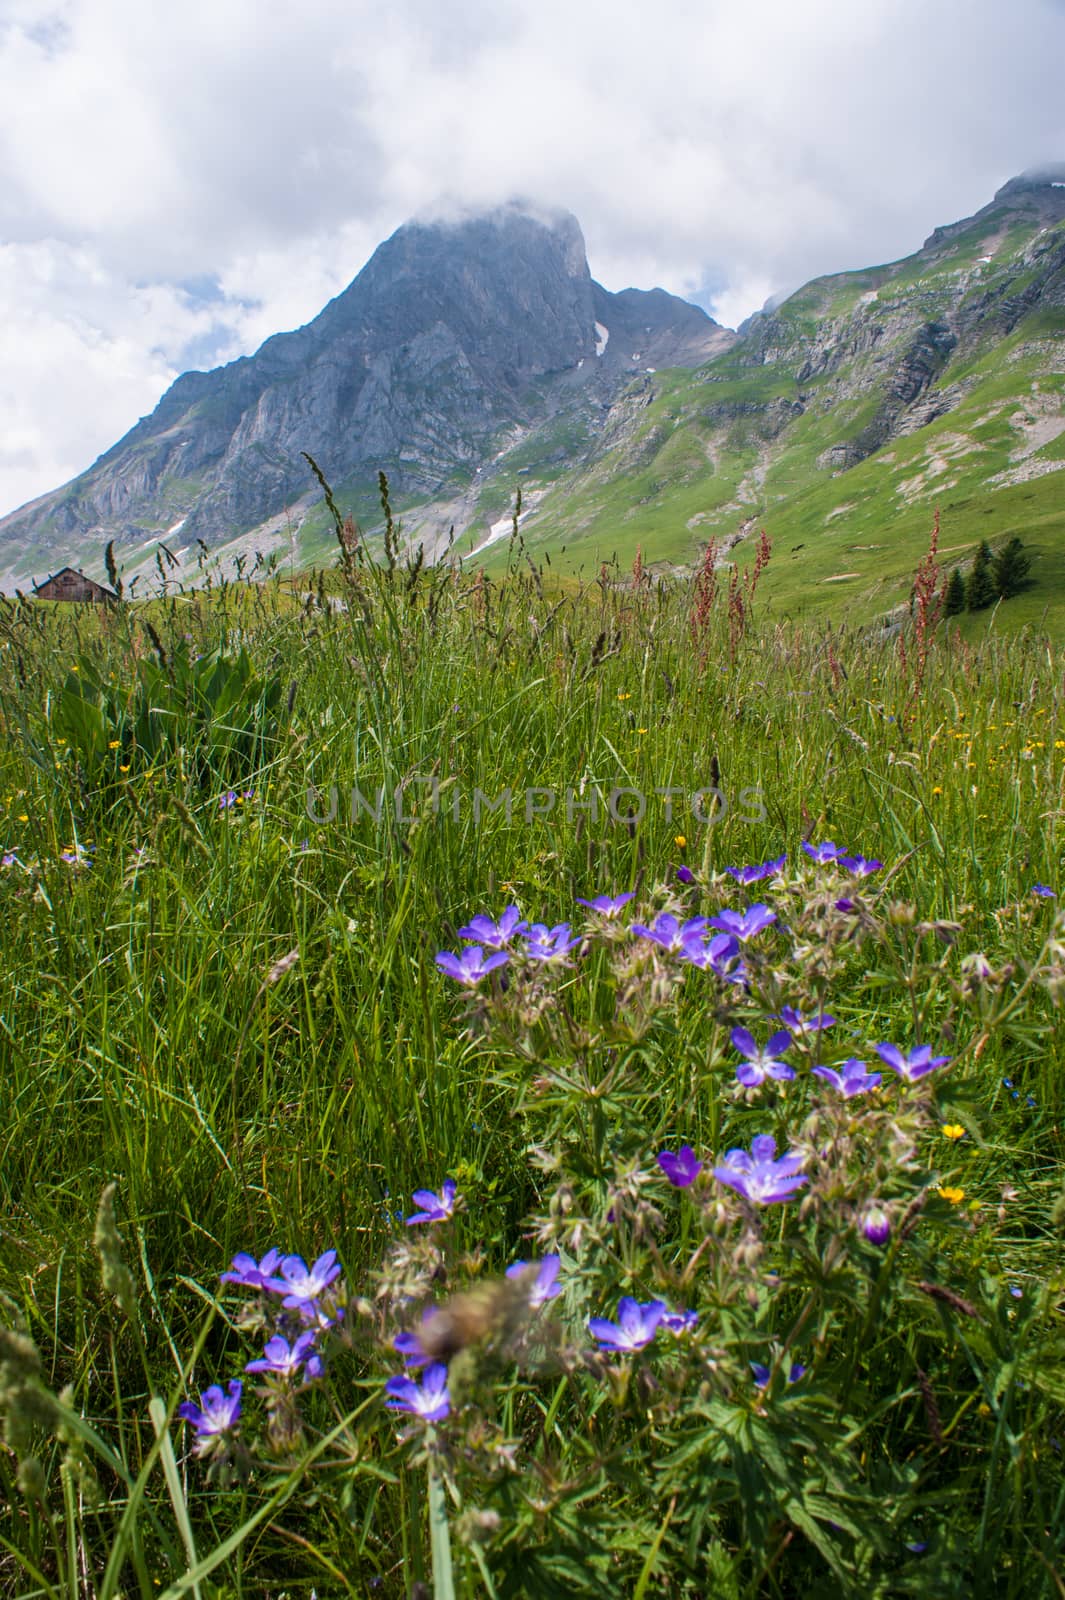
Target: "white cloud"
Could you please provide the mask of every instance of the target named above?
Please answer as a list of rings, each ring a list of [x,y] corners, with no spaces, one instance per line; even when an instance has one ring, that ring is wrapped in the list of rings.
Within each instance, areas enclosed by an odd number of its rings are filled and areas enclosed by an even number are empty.
[[[1006,27],[997,0],[874,0],[846,8],[834,0],[620,0],[448,0],[305,0],[298,11],[281,0],[188,0],[179,7],[110,0],[0,0],[0,512],[82,468],[152,404],[183,361],[227,358],[311,317],[350,280],[377,243],[409,215],[444,203],[487,205],[517,194],[575,211],[585,230],[593,272],[610,288],[659,285],[686,294],[712,282],[715,314],[733,323],[772,293],[820,273],[894,258],[917,247],[933,226],[978,209],[1013,172],[1065,154],[1060,62],[1065,58],[1065,10],[1047,0],[1016,0]],[[179,286],[209,278],[220,294],[209,304]]]

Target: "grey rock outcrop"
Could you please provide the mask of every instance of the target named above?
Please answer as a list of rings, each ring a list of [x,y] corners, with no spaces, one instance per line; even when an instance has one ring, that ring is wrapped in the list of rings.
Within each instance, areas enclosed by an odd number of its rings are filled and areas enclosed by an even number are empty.
[[[0,521],[0,541],[87,538],[133,543],[180,523],[183,544],[197,537],[209,544],[257,526],[315,487],[301,452],[311,452],[334,483],[387,470],[397,495],[435,493],[474,472],[504,430],[547,416],[562,394],[586,390],[590,406],[609,404],[637,371],[660,365],[696,365],[735,340],[701,310],[660,290],[609,293],[591,280],[581,228],[570,214],[536,215],[516,205],[453,222],[409,223],[384,242],[349,287],[305,327],[269,338],[256,354],[210,372],[188,372],[177,379],[153,411],[73,483]],[[609,332],[600,355],[598,323]]]

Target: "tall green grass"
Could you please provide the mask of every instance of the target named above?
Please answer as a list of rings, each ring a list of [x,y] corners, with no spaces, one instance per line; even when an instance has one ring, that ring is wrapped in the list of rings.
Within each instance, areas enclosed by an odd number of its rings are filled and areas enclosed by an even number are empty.
[[[515,551],[509,575],[498,584],[459,570],[353,567],[351,575],[176,593],[104,613],[23,602],[0,609],[0,846],[15,859],[1,871],[0,1072],[6,1110],[0,1132],[0,1302],[27,1324],[48,1368],[134,1469],[149,1446],[139,1356],[114,1335],[92,1255],[92,1222],[102,1186],[116,1182],[156,1366],[180,1386],[220,1269],[237,1249],[338,1247],[352,1281],[378,1261],[413,1188],[452,1173],[477,1203],[477,1235],[498,1265],[509,1259],[538,1188],[507,1079],[458,1029],[454,1000],[432,964],[471,912],[517,901],[526,916],[553,924],[573,915],[575,897],[663,880],[682,862],[704,874],[827,836],[899,866],[892,890],[928,918],[958,920],[993,960],[1006,960],[1047,911],[1029,892],[1035,880],[1061,888],[1065,708],[1060,656],[1034,633],[971,644],[943,631],[916,699],[893,640],[860,631],[753,625],[732,653],[723,614],[694,642],[685,588],[636,589],[618,572],[582,591],[561,589]],[[987,1139],[972,1154],[968,1188],[990,1205],[1011,1185],[1010,1234],[1019,1268],[1044,1273],[1055,1258],[1047,1217],[1059,1185],[1065,1091],[1060,1031],[1007,1039],[1004,1061],[1023,1096],[1018,1103],[989,1075]],[[93,671],[118,700],[170,675],[184,652],[250,656],[249,695],[291,684],[291,716],[259,740],[226,740],[192,714],[158,753],[119,741],[93,766],[63,705],[73,674]],[[380,1571],[418,1534],[416,1510],[398,1499],[383,1530],[360,1504]],[[671,820],[654,789],[716,787],[730,802],[723,821],[700,825],[681,798]],[[297,1593],[299,1573],[325,1571],[276,1539],[265,1562]],[[631,826],[603,815],[615,786],[647,793],[647,817]],[[579,806],[524,820],[525,790],[570,788]],[[368,799],[385,787],[381,819],[347,816],[352,785]],[[8,1471],[11,1504],[0,1515],[0,1537],[17,1544],[25,1532]],[[474,789],[494,798],[509,784],[516,808],[474,813]],[[310,789],[322,804],[337,786],[339,816],[317,823],[307,814]],[[200,1544],[217,1513],[190,1487]],[[744,789],[761,790],[765,820],[742,821]],[[25,1591],[0,1554],[0,1592]],[[682,1107],[691,1087],[679,1063],[671,1103]],[[252,701],[233,707],[233,729],[251,727]],[[223,1350],[225,1326],[212,1324],[206,1355]],[[438,815],[415,779],[440,783]],[[407,820],[398,821],[390,796],[405,784]],[[316,1531],[336,1553],[351,1530]]]

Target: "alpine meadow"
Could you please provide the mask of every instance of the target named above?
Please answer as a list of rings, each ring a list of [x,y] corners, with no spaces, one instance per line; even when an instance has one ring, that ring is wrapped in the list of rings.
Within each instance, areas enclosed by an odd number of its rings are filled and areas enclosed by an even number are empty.
[[[1029,172],[901,262],[819,279],[731,331],[664,290],[608,292],[592,279],[576,219],[515,206],[448,224],[405,224],[312,323],[212,372],[188,372],[86,473],[1,520],[0,832],[0,1594],[24,1600],[576,1600],[1058,1600],[1065,1591],[1065,879],[1065,410],[1065,168]]]

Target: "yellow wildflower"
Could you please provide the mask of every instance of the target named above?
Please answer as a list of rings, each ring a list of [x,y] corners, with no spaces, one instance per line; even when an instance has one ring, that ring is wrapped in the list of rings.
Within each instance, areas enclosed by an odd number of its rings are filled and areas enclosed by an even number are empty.
[[[941,1129],[943,1136],[951,1140],[962,1139],[965,1135],[965,1130],[963,1126],[955,1124],[944,1124]]]
[[[682,849],[686,847],[687,843],[686,835],[679,834],[675,837],[674,842],[677,847]]]
[[[109,749],[115,750],[120,748],[120,741],[116,740],[109,741]]]
[[[965,1197],[965,1190],[959,1187],[947,1186],[941,1186],[937,1188],[937,1193],[944,1199],[948,1201],[952,1204],[959,1204]]]

